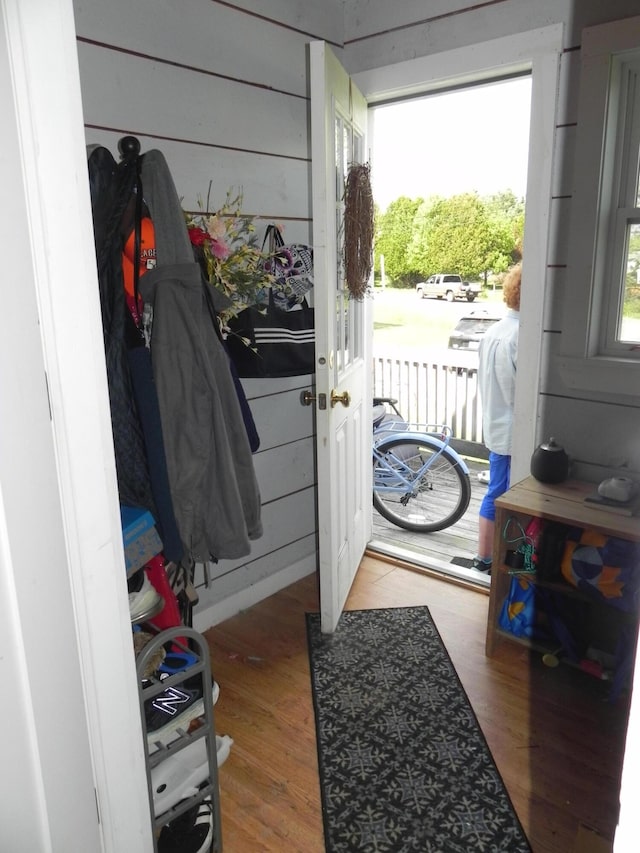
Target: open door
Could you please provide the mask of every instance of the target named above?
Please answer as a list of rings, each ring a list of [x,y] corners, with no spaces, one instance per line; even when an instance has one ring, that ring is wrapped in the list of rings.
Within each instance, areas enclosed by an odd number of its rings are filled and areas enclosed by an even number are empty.
[[[371,330],[369,300],[350,300],[342,265],[343,199],[349,164],[366,162],[368,153],[366,136],[367,104],[329,47],[323,41],[310,44],[311,88],[312,177],[316,344],[316,409],[319,549],[321,629],[327,634],[334,631],[371,532],[372,514],[372,423]]]

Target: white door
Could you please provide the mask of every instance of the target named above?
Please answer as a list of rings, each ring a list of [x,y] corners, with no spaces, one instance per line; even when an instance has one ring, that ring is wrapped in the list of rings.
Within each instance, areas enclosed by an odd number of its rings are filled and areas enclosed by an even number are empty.
[[[311,47],[311,101],[314,273],[315,278],[317,459],[321,627],[326,634],[334,631],[371,532],[372,514],[371,476],[372,405],[370,301],[350,299],[343,273],[342,250],[343,196],[349,164],[366,162],[368,158],[366,134],[367,103],[325,42],[312,42]]]

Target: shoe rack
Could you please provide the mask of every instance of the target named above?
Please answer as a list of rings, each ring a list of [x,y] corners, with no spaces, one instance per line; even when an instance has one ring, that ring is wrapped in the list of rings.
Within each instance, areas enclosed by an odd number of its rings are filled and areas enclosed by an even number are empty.
[[[161,828],[205,800],[210,799],[213,818],[213,837],[211,851],[222,853],[222,843],[218,775],[217,742],[215,732],[211,671],[208,647],[204,638],[192,628],[182,625],[162,630],[146,644],[136,657],[141,717],[146,755],[146,764],[150,807],[154,833],[154,851],[158,851],[158,838]],[[195,676],[202,691],[204,710],[199,727],[190,731],[176,729],[175,739],[166,744],[155,743],[152,750],[147,745],[147,728],[145,704],[172,686],[178,687]],[[197,792],[183,798],[169,809],[157,814],[156,801],[160,799],[163,791],[154,789],[154,784],[160,788],[166,787],[158,784],[158,773],[153,773],[163,762],[172,761],[184,750],[190,747],[193,752],[197,741],[206,741],[206,753],[208,761],[208,777]],[[187,652],[196,659],[194,663],[162,680],[156,674],[148,674],[153,659],[160,651],[162,647]]]

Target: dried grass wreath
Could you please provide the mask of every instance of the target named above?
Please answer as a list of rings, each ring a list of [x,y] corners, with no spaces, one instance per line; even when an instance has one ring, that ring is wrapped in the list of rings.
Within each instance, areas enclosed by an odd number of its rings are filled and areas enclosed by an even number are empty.
[[[373,265],[374,211],[374,205],[370,179],[370,164],[352,164],[349,168],[345,186],[344,201],[344,268],[347,287],[351,297],[357,300],[362,300],[370,288],[369,281]]]

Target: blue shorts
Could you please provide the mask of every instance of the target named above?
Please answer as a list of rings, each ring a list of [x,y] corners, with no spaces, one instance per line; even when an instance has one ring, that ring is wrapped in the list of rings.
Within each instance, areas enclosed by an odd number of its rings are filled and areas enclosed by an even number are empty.
[[[508,490],[510,479],[510,470],[511,456],[490,452],[489,459],[489,484],[485,495],[480,505],[479,515],[491,521],[495,520],[496,511],[494,501],[501,495]]]

